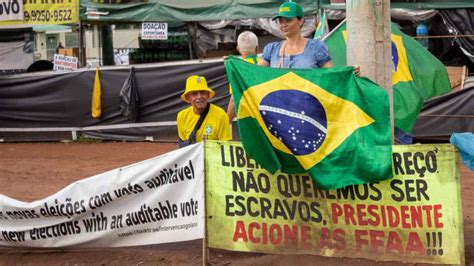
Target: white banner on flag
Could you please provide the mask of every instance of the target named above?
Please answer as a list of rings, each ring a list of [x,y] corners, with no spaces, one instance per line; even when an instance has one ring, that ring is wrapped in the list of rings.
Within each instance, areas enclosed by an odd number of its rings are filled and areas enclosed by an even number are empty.
[[[154,158],[75,182],[53,195],[41,200],[29,203],[18,201],[0,194],[0,246],[21,247],[64,247],[68,246],[85,247],[112,247],[144,245],[184,241],[202,238],[204,227],[204,171],[203,144],[199,143]]]

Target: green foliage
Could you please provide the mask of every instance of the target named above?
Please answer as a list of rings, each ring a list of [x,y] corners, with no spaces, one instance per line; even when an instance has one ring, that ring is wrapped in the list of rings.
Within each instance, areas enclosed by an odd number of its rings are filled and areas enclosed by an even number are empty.
[[[89,137],[82,135],[78,137],[77,140],[74,141],[77,143],[102,143],[102,141],[104,140],[100,139]]]

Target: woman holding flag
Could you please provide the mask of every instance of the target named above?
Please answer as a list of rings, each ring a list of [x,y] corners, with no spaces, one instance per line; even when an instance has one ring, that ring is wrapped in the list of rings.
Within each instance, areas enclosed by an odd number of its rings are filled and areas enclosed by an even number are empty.
[[[326,44],[319,40],[306,38],[301,35],[301,29],[304,23],[304,13],[301,6],[294,2],[286,2],[279,7],[279,12],[272,20],[278,19],[281,32],[285,36],[285,40],[267,44],[264,49],[262,59],[259,64],[263,66],[268,66],[276,68],[298,68],[302,69],[313,68],[325,68],[334,67]],[[356,75],[360,75],[360,66],[354,66]]]
[[[281,32],[285,37],[284,41],[270,43],[265,46],[263,53],[263,59],[260,63],[260,65],[278,68],[327,68],[333,66],[328,49],[324,43],[318,40],[304,38],[301,34],[301,28],[304,23],[304,15],[302,7],[296,3],[292,2],[286,2],[280,6],[278,14],[272,20],[278,19]]]

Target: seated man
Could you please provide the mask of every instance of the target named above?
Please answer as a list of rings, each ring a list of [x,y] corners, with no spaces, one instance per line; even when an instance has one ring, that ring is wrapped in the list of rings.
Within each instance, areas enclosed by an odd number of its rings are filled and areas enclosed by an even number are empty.
[[[182,147],[201,141],[204,139],[215,140],[231,140],[230,126],[228,117],[225,111],[221,108],[213,104],[208,103],[208,100],[214,96],[215,92],[207,86],[206,78],[194,75],[189,77],[186,82],[186,91],[181,95],[181,99],[186,102],[191,104],[191,106],[179,112],[177,116],[177,125],[179,138],[178,142],[181,148]]]

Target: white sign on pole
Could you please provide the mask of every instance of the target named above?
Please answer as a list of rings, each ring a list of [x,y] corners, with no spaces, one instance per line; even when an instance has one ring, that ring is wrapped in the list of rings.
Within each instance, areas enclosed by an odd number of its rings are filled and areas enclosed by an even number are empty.
[[[141,38],[145,40],[167,40],[168,38],[168,23],[155,22],[153,23],[142,23],[142,27]]]
[[[0,21],[4,21],[23,20],[24,18],[23,5],[23,1],[19,0],[0,0]]]
[[[54,54],[54,65],[53,70],[56,71],[68,71],[77,70],[78,68],[78,58],[76,57],[66,56],[58,54]]]
[[[114,247],[143,245],[185,241],[202,238],[204,233],[204,163],[202,142],[154,158],[75,182],[55,194],[44,199],[29,203],[22,202],[0,195],[0,246],[21,247]]]

